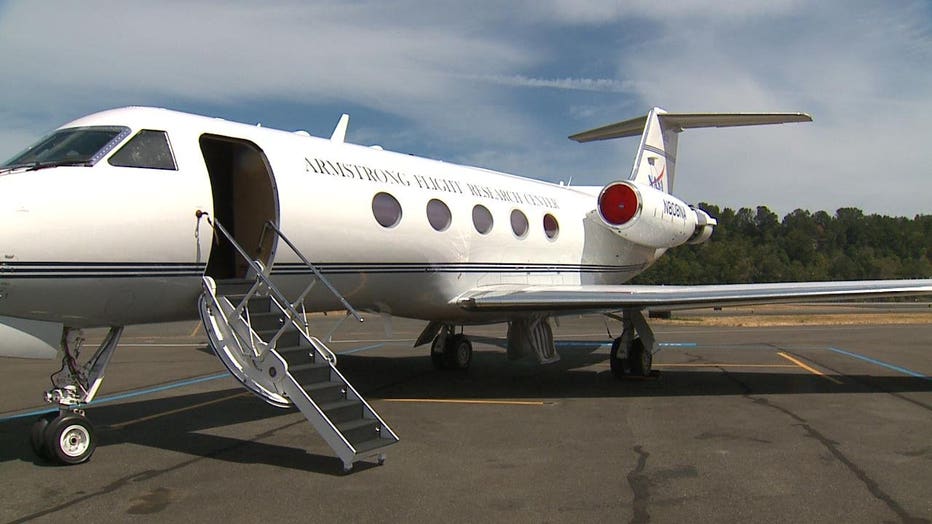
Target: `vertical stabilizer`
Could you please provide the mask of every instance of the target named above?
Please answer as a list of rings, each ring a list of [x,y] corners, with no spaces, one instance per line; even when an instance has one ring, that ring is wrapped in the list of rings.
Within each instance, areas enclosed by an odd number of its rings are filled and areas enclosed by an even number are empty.
[[[675,174],[677,140],[677,136],[681,128],[671,126],[661,117],[667,112],[655,106],[646,117],[641,141],[629,179],[639,184],[650,186],[666,193],[671,193]]]

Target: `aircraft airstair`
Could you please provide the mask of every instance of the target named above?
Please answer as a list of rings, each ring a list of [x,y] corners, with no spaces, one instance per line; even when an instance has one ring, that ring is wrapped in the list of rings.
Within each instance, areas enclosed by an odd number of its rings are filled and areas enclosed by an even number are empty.
[[[267,231],[272,231],[294,251],[311,270],[312,279],[296,300],[288,300],[272,282],[261,262],[248,256],[221,224],[213,220],[214,229],[224,236],[249,264],[249,279],[215,280],[208,276],[203,276],[203,293],[199,301],[199,310],[212,348],[232,375],[248,389],[272,405],[283,408],[296,406],[343,462],[344,471],[350,471],[356,461],[375,456],[380,464],[384,461],[384,449],[398,441],[398,437],[338,370],[336,356],[323,342],[311,335],[305,314],[304,298],[319,281],[338,297],[349,312],[358,318],[358,314],[273,223],[267,224]]]

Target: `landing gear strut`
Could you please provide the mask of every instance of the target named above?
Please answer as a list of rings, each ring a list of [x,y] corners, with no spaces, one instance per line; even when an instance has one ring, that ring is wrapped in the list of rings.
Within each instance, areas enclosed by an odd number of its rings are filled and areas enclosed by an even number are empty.
[[[436,336],[431,345],[431,359],[435,369],[467,369],[471,363],[472,355],[472,344],[464,334],[452,334],[452,326],[444,326]]]
[[[650,376],[652,369],[652,357],[655,346],[655,341],[653,333],[640,310],[625,311],[621,318],[623,325],[622,335],[613,341],[610,354],[610,366],[613,376],[620,379],[626,375],[645,377]]]
[[[63,333],[61,345],[63,351],[62,366],[60,371],[52,375],[52,388],[44,394],[48,403],[57,404],[60,412],[43,415],[32,426],[30,440],[34,452],[40,458],[67,465],[77,464],[87,461],[96,449],[97,442],[94,428],[80,407],[90,403],[96,395],[104,377],[104,372],[122,334],[123,327],[112,327],[104,340],[89,361],[81,367],[78,363],[82,338],[79,331],[66,328]]]

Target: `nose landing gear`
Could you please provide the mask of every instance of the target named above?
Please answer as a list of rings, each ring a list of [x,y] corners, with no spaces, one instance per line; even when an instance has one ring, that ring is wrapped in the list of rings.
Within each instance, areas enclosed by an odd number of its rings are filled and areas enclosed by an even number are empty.
[[[45,393],[45,401],[58,405],[59,412],[45,414],[36,421],[31,428],[30,441],[33,450],[39,458],[65,465],[79,464],[88,460],[97,448],[96,430],[80,408],[92,401],[104,377],[104,372],[122,334],[123,327],[112,327],[104,340],[87,363],[80,367],[78,360],[82,339],[78,331],[66,328],[63,333],[61,346],[63,351],[62,370],[52,376],[53,388]]]

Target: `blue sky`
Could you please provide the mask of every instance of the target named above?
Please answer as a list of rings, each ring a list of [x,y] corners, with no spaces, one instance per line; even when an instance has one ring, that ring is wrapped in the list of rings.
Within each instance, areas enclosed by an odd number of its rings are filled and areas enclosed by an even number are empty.
[[[852,205],[870,212],[909,216],[932,213],[932,150],[928,125],[932,116],[932,5],[929,1],[779,0],[740,2],[709,0],[647,1],[544,0],[507,2],[180,2],[0,2],[0,70],[5,72],[0,98],[0,157],[9,157],[52,128],[87,113],[127,105],[154,105],[328,137],[341,112],[351,113],[349,141],[553,181],[572,179],[574,184],[601,185],[629,174],[637,139],[580,145],[565,139],[568,134],[641,114],[656,104],[670,111],[807,111],[815,117],[812,124],[717,130],[690,130],[680,136],[675,194],[691,203],[705,201],[731,207],[766,205],[781,215],[796,208],[829,210]]]

